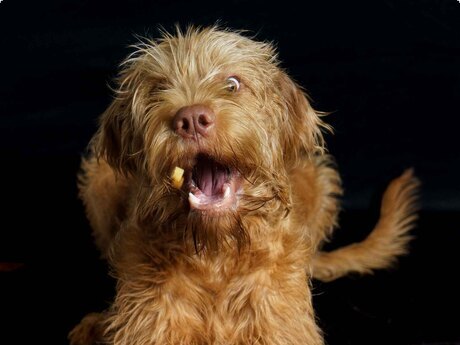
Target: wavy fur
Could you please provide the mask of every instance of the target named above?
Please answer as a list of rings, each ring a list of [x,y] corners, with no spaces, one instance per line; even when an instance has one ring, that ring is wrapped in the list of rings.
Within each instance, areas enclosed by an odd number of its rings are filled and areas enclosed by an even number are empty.
[[[384,197],[381,218],[374,231],[361,243],[328,253],[318,252],[323,242],[329,239],[337,222],[338,196],[342,193],[340,179],[331,157],[326,154],[323,133],[331,128],[321,120],[323,114],[313,110],[304,91],[280,68],[274,47],[270,43],[258,42],[239,33],[213,27],[165,33],[159,40],[143,40],[122,65],[113,101],[101,117],[99,129],[90,144],[91,155],[83,160],[79,188],[98,245],[118,281],[116,295],[111,307],[103,313],[88,315],[69,335],[71,345],[107,344],[116,345],[249,345],[324,344],[321,332],[317,326],[311,300],[310,278],[330,280],[351,272],[368,272],[373,269],[387,267],[405,248],[415,215],[416,180],[409,171],[391,184]],[[242,179],[237,208],[222,215],[206,215],[190,209],[185,192],[173,188],[167,178],[175,165],[191,169],[195,157],[201,151],[237,171]],[[216,113],[215,135],[192,144],[174,133],[171,124],[174,115],[181,107],[201,103]],[[230,76],[238,76],[243,87],[236,93],[229,93],[224,82]]]

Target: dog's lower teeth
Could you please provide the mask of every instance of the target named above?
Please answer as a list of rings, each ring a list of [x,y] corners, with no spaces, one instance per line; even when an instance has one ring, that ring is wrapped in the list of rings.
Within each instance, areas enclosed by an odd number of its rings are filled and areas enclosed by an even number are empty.
[[[230,186],[227,185],[223,188],[225,189],[224,194],[224,199],[228,198],[230,195]]]
[[[191,191],[189,194],[189,199],[190,203],[195,204],[200,204],[200,202],[199,198],[197,198]]]

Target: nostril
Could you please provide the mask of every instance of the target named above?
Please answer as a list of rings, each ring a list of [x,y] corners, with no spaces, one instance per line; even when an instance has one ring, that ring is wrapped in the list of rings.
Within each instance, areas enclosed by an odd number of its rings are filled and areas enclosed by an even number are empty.
[[[210,123],[210,122],[208,118],[205,114],[200,114],[198,118],[198,124],[204,127],[208,126]]]
[[[180,126],[183,130],[188,131],[189,127],[190,129],[190,124],[187,118],[183,118],[182,121],[181,126]]]

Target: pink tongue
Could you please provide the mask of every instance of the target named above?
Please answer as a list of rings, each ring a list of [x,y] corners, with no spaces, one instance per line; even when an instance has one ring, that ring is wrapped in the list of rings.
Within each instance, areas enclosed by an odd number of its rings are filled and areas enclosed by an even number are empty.
[[[226,175],[225,168],[214,162],[208,159],[202,159],[197,164],[194,176],[197,186],[205,195],[210,196],[214,196],[220,194],[222,190]]]

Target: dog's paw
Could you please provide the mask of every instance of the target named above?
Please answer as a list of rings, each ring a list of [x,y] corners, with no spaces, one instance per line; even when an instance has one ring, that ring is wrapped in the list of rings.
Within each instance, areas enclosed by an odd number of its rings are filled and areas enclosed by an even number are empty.
[[[101,323],[103,319],[103,315],[100,313],[90,313],[83,318],[79,324],[72,329],[68,336],[69,341],[70,345],[96,345],[100,339],[101,335]]]

